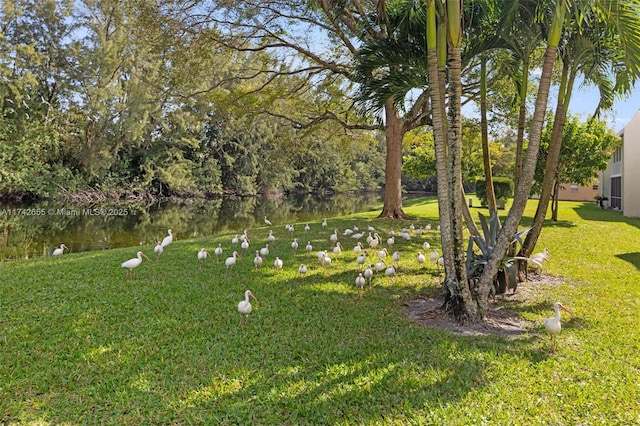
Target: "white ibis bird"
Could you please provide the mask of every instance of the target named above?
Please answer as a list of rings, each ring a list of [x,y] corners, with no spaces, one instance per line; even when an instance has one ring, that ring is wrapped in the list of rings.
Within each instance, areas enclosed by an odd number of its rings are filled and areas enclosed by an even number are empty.
[[[267,243],[266,245],[259,250],[260,255],[263,257],[265,257],[269,255],[269,244]]]
[[[307,267],[303,264],[301,264],[298,269],[298,272],[302,275],[303,279],[307,272]]]
[[[396,251],[392,254],[392,258],[394,262],[399,262],[401,257],[399,252],[397,251]]]
[[[137,251],[137,257],[135,258],[130,259],[126,261],[121,264],[121,267],[127,269],[126,275],[124,276],[132,278],[133,276],[133,269],[137,268],[142,262],[142,257],[146,257],[149,261],[148,257],[141,251]]]
[[[218,248],[217,246],[214,250],[214,254],[216,257],[216,261],[217,263],[219,261],[219,257],[223,254],[223,250],[221,244],[218,244]]]
[[[266,217],[268,216],[264,216],[264,223],[268,226],[272,226],[272,222]]]
[[[240,322],[238,326],[239,327],[247,324],[249,315],[252,311],[252,307],[249,298],[253,298],[257,303],[257,299],[250,290],[245,290],[245,299],[238,304],[238,311],[240,315]]]
[[[366,250],[363,250],[360,255],[356,258],[356,261],[360,268],[366,263],[367,259],[367,254]]]
[[[299,242],[298,238],[294,238],[294,239],[291,244],[291,247],[294,252],[294,254],[297,250],[299,246]]]
[[[370,265],[364,270],[363,275],[369,282],[370,287],[371,285],[372,278],[374,274],[374,273],[373,269],[371,265]]]
[[[392,236],[387,239],[387,245],[392,247],[395,242],[395,238]]]
[[[375,249],[379,245],[380,241],[380,237],[376,232],[369,242],[369,247]]]
[[[360,254],[362,252],[363,248],[362,243],[360,242],[358,242],[356,246],[354,246],[353,250],[356,255]]]
[[[377,272],[382,271],[384,268],[385,270],[385,264],[384,260],[380,259],[380,261],[374,264],[374,270]]]
[[[60,247],[56,248],[52,253],[53,256],[61,256],[64,252],[64,250],[69,250],[67,246],[65,244],[61,244]]]
[[[531,264],[531,269],[535,270],[541,273],[544,262],[549,259],[550,255],[548,248],[544,248],[543,252],[537,253],[530,256],[529,261]]]
[[[213,251],[213,255],[214,253],[216,256],[216,263],[220,260],[220,256],[222,256],[222,244],[218,244],[218,248],[217,246]]]
[[[432,229],[431,223],[430,225],[429,223],[425,226],[425,230],[429,231],[430,230]]]
[[[231,244],[236,245],[238,244],[240,239],[238,234],[237,234],[232,238],[231,243]]]
[[[163,246],[162,246],[161,242],[158,242],[156,246],[154,248],[154,252],[157,256],[157,260],[159,260],[160,257],[164,250]]]
[[[332,233],[330,237],[330,241],[333,245],[334,244],[338,241],[338,236],[339,230],[337,229],[335,229],[333,235]]]
[[[437,264],[437,262],[440,256],[439,254],[439,250],[438,249],[434,249],[430,254],[430,259],[432,262]]]
[[[204,263],[208,256],[208,251],[205,249],[207,248],[200,248],[202,249],[198,252],[197,257],[200,265],[200,269],[202,269],[204,265]]]
[[[368,226],[367,229],[370,232],[375,232],[375,228],[372,226]]]
[[[172,229],[168,229],[168,235],[162,240],[161,244],[163,248],[167,247],[168,245],[172,243],[173,239]]]
[[[343,247],[341,243],[340,242],[336,242],[336,244],[332,251],[336,256],[340,255],[342,252]]]
[[[383,259],[387,257],[388,255],[388,250],[385,248],[384,248],[378,251],[378,257],[381,259]]]
[[[573,314],[570,310],[565,307],[561,302],[555,302],[553,305],[555,316],[547,319],[544,324],[545,328],[550,335],[552,344],[549,352],[554,353],[556,349],[556,339],[557,335],[561,332],[560,313],[561,309],[571,314]]]
[[[418,253],[416,257],[417,261],[420,265],[421,265],[425,263],[426,259],[423,253],[419,252]]]
[[[362,238],[364,236],[364,232],[358,232],[351,235],[351,238],[358,240]]]
[[[267,238],[269,242],[273,243],[276,239],[274,235],[273,236],[273,231],[271,230],[269,230],[269,233]]]
[[[310,231],[310,227],[307,223],[304,228],[305,233]]]
[[[326,250],[320,253],[322,253],[320,256],[320,264],[325,268],[331,265],[332,259],[328,256],[328,252]]]
[[[322,226],[324,228],[326,228],[328,225],[327,220],[325,219],[323,219]]]
[[[234,251],[230,257],[226,258],[225,263],[226,269],[228,273],[229,269],[236,265],[236,262],[238,254],[237,251]]]
[[[244,252],[246,253],[248,251],[249,245],[249,241],[248,239],[244,239],[241,243],[241,247]]]
[[[423,227],[421,226],[420,226],[416,229],[415,230],[415,234],[416,236],[420,236],[421,235],[423,231]]]
[[[396,275],[396,269],[395,265],[391,265],[385,269],[385,275],[390,278]]]
[[[310,241],[309,241],[305,247],[306,252],[310,252],[313,251],[313,247]]]
[[[362,289],[364,286],[366,282],[366,280],[361,272],[355,279],[355,285],[358,289],[360,299],[362,296]]]
[[[274,261],[274,268],[279,271],[281,271],[283,267],[283,261],[278,257],[276,257]]]
[[[263,263],[263,259],[260,255],[259,250],[256,250],[254,260],[254,264],[257,271],[260,267],[261,267]]]
[[[422,247],[424,251],[428,251],[430,248],[431,247],[429,243],[425,241],[422,246]]]

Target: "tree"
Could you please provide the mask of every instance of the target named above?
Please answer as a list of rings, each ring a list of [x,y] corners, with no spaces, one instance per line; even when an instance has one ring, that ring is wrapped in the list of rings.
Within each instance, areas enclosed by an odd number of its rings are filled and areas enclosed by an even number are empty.
[[[555,112],[554,127],[550,142],[539,200],[531,231],[527,235],[522,250],[525,257],[531,254],[540,235],[557,176],[563,137],[564,125],[575,80],[578,73],[583,73],[588,81],[594,82],[600,88],[601,100],[599,107],[607,108],[611,106],[614,93],[627,94],[640,75],[640,2],[597,2],[587,1],[573,3],[570,13],[571,18],[566,26],[560,53],[562,64],[562,71]]]
[[[406,27],[415,27],[420,5],[411,0],[394,2],[326,1],[314,1],[295,3],[282,0],[258,1],[233,1],[225,3],[225,15],[222,19],[219,13],[211,14],[217,26],[225,29],[226,36],[218,39],[226,45],[244,51],[268,51],[291,66],[285,70],[274,65],[259,72],[268,75],[272,82],[285,75],[296,75],[308,83],[295,86],[299,93],[324,81],[339,81],[345,102],[319,103],[314,111],[306,110],[304,114],[278,116],[288,120],[299,129],[330,120],[336,120],[349,131],[357,129],[380,130],[384,121],[386,141],[385,192],[381,216],[393,218],[406,217],[402,208],[401,170],[402,160],[402,136],[409,130],[425,123],[429,115],[428,94],[408,95],[411,89],[418,88],[424,90],[425,80],[418,85],[412,84],[418,80],[409,65],[394,49],[420,46],[419,40],[411,40],[417,35],[423,41],[424,32],[409,31]],[[358,115],[352,95],[358,87],[374,97],[377,109],[384,112],[384,120],[380,114],[376,120],[372,114]],[[380,91],[365,85],[370,82],[374,85],[381,82]],[[396,85],[404,79],[410,79],[412,83]],[[295,54],[295,62],[287,59]],[[267,103],[263,111],[270,113]],[[382,63],[375,63],[378,58],[383,58]],[[333,100],[339,95],[333,92]],[[360,68],[355,70],[354,63]]]
[[[555,176],[551,201],[553,222],[558,220],[558,190],[560,186],[567,184],[592,185],[597,176],[597,172],[605,169],[608,161],[619,138],[607,126],[606,122],[591,117],[585,122],[581,122],[578,116],[569,115],[565,123],[559,161]],[[533,191],[539,191],[542,185],[548,149],[553,132],[553,123],[549,120],[542,137],[541,148]]]

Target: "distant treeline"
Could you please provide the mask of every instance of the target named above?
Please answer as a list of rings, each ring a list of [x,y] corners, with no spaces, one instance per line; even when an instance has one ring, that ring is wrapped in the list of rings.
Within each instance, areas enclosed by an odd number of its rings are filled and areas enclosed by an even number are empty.
[[[104,194],[117,197],[150,194],[154,196],[210,196],[230,193],[244,195],[266,192],[378,190],[384,183],[385,147],[383,133],[369,130],[347,130],[332,120],[318,120],[318,126],[301,125],[301,119],[319,115],[318,109],[332,102],[340,102],[340,81],[309,84],[305,92],[288,93],[291,86],[305,84],[292,77],[270,85],[268,90],[256,90],[269,76],[260,76],[261,63],[276,60],[261,52],[243,54],[206,41],[206,28],[184,32],[175,21],[170,25],[138,3],[134,9],[128,2],[104,3],[20,1],[7,0],[0,14],[0,190],[1,197],[54,197],[63,194]],[[330,90],[337,96],[326,97]]]

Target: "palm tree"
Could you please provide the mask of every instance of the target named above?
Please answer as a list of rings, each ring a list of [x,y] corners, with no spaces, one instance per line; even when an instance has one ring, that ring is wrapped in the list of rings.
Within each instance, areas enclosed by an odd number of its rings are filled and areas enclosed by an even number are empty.
[[[562,144],[563,131],[573,87],[578,74],[582,74],[586,82],[594,84],[600,89],[601,99],[596,112],[611,107],[616,90],[621,94],[629,93],[632,83],[639,77],[637,59],[640,54],[640,4],[636,2],[575,2],[570,16],[574,17],[566,27],[560,51],[562,69],[551,139],[548,152],[540,197],[532,228],[525,240],[523,247],[523,253],[526,257],[532,253],[540,235],[555,183]]]
[[[569,1],[561,0],[552,3],[548,11],[548,18],[551,22],[547,38],[547,44],[542,66],[542,70],[529,137],[529,143],[523,163],[521,178],[516,188],[513,203],[501,229],[492,255],[483,269],[478,287],[478,301],[480,312],[486,312],[488,307],[488,300],[493,280],[497,273],[498,267],[509,247],[516,232],[527,202],[532,185],[544,121],[544,117],[548,100],[553,69],[561,36]]]

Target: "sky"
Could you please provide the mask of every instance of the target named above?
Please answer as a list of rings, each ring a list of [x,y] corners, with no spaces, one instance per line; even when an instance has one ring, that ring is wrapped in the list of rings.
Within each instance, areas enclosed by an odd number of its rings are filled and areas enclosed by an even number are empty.
[[[637,85],[631,97],[624,100],[617,100],[614,104],[612,110],[606,113],[602,118],[608,122],[610,127],[617,132],[621,131],[624,127],[637,112],[640,108],[640,86]],[[570,112],[581,115],[585,119],[594,112],[599,100],[599,94],[597,90],[593,88],[581,87],[578,83],[574,88],[569,106]]]

